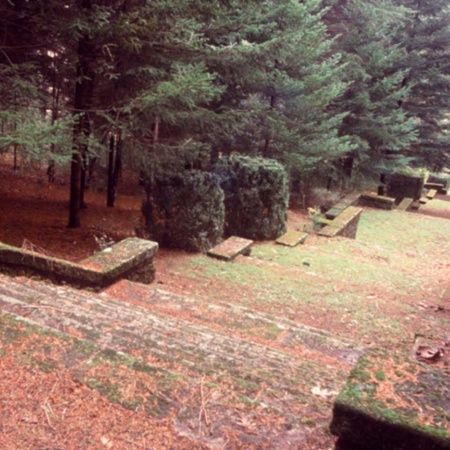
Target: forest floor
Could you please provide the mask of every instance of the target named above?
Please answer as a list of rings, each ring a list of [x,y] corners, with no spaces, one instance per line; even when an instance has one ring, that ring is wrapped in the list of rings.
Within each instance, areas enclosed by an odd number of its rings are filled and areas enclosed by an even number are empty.
[[[306,244],[293,249],[266,242],[255,243],[250,257],[240,257],[232,264],[215,261],[203,255],[161,249],[156,258],[156,280],[152,286],[175,295],[164,304],[145,305],[146,289],[123,282],[109,288],[106,294],[129,304],[136,304],[158,313],[236,340],[281,351],[293,358],[307,358],[313,374],[317,365],[323,365],[336,375],[336,386],[341,386],[351,366],[300,340],[300,327],[311,327],[321,331],[338,348],[351,341],[357,347],[379,346],[390,349],[412,347],[417,332],[425,333],[436,323],[428,319],[439,312],[437,305],[450,280],[450,197],[440,196],[415,213],[365,209],[359,225],[357,239],[308,237]],[[91,374],[76,377],[65,361],[68,342],[55,335],[41,336],[33,327],[2,319],[0,341],[2,384],[0,392],[1,447],[7,449],[56,448],[73,449],[79,448],[96,449],[123,449],[296,448],[307,450],[326,450],[334,448],[335,440],[327,430],[333,400],[337,392],[332,382],[328,387],[318,374],[317,385],[308,385],[303,407],[295,406],[280,398],[293,408],[290,414],[282,416],[266,408],[260,399],[264,383],[251,387],[252,381],[243,377],[223,382],[218,374],[203,373],[194,388],[184,381],[195,376],[185,368],[176,367],[175,373],[185,375],[158,388],[162,399],[178,394],[183,399],[169,414],[153,416],[143,409],[123,407],[123,402],[112,400],[92,379],[109,377],[109,384],[115,380],[127,392],[155,379],[141,379],[123,362],[112,376],[107,361],[97,362],[95,377]],[[32,249],[70,260],[80,260],[99,250],[99,241],[117,241],[133,234],[141,224],[142,193],[135,180],[128,180],[119,189],[115,208],[106,208],[106,194],[98,189],[86,191],[87,209],[83,210],[80,229],[68,229],[68,176],[60,173],[55,184],[46,182],[45,167],[12,171],[10,158],[0,156],[0,242]],[[289,215],[289,229],[302,229],[310,224],[307,215],[292,210]],[[182,427],[181,410],[195,427],[194,431]],[[189,408],[188,399],[198,402],[197,421]],[[266,436],[258,441],[258,430],[266,429]],[[43,359],[59,370],[47,370]],[[216,416],[211,405],[221,404]],[[223,394],[228,389],[235,393],[234,398]],[[191,303],[175,294],[194,299]]]

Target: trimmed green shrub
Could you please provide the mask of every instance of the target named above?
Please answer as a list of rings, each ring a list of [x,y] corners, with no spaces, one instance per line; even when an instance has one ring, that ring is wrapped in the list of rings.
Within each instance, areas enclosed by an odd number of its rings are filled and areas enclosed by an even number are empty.
[[[177,248],[189,251],[207,251],[222,239],[225,214],[224,205],[224,194],[219,185],[218,177],[210,173],[193,170],[175,174],[166,174],[155,177],[151,187],[146,184],[147,198],[142,208],[146,223],[145,228],[150,237],[164,247]]]
[[[232,155],[232,156],[220,159],[214,167],[214,172],[220,177],[220,184],[225,194],[225,232],[227,236],[235,235],[251,239],[275,239],[286,232],[286,227],[289,196],[287,175],[283,166],[274,160],[269,159]]]

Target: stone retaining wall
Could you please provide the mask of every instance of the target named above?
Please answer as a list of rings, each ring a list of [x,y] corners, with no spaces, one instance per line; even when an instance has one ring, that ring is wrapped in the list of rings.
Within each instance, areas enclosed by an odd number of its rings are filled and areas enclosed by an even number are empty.
[[[72,262],[0,243],[0,271],[16,275],[37,275],[51,280],[58,283],[66,283],[81,287],[103,288],[123,278],[148,284],[154,280],[155,269],[153,261],[158,248],[158,243],[137,238],[128,238],[78,263]]]

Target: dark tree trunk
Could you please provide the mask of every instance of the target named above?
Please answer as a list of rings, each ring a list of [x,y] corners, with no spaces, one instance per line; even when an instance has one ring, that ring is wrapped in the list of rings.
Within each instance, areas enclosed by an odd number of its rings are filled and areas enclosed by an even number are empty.
[[[90,124],[88,112],[91,107],[93,92],[93,86],[95,73],[94,69],[95,56],[93,42],[89,37],[84,37],[79,40],[78,55],[79,60],[77,70],[77,79],[75,91],[74,106],[74,112],[77,116],[77,121],[74,126],[73,135],[73,152],[71,166],[70,189],[69,214],[69,219],[68,228],[75,228],[80,227],[80,209],[83,198],[83,189],[81,183],[82,177],[83,159],[87,151],[87,147],[86,140],[90,132]],[[90,9],[91,5],[89,0],[85,0],[82,6],[86,9]]]
[[[115,145],[116,145],[115,141],[115,137],[112,132],[110,139],[109,147],[108,168],[108,173],[107,196],[107,207],[114,207],[114,182],[113,178],[114,170],[114,161]]]
[[[269,134],[268,134],[266,138],[264,143],[263,154],[264,157],[270,157],[271,155],[271,138]],[[270,96],[270,109],[274,109],[276,105],[276,97],[277,96],[274,95]]]
[[[121,171],[121,149],[122,145],[121,134],[116,135],[118,136],[112,135],[110,141],[109,153],[108,170],[108,178],[107,201],[107,207],[114,207],[116,192],[117,187]]]

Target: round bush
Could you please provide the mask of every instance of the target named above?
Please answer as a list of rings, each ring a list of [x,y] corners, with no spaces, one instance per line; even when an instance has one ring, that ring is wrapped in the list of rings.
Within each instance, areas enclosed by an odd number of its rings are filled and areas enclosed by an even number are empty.
[[[275,239],[286,232],[289,195],[286,171],[282,165],[274,160],[262,158],[239,156],[232,156],[220,159],[215,165],[214,172],[220,177],[220,184],[225,194],[225,235],[235,235],[252,239]]]
[[[167,174],[155,177],[152,187],[147,187],[147,198],[142,207],[146,222],[146,232],[163,247],[177,248],[192,251],[206,251],[218,243],[222,239],[225,214],[224,207],[224,194],[219,185],[219,180],[214,174],[198,171],[187,171],[183,173]]]

